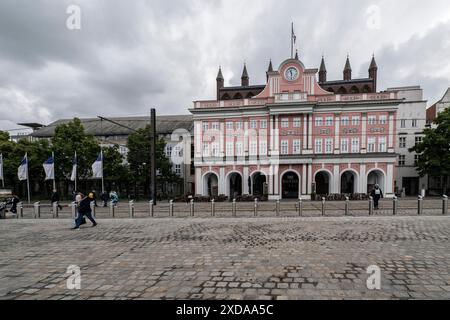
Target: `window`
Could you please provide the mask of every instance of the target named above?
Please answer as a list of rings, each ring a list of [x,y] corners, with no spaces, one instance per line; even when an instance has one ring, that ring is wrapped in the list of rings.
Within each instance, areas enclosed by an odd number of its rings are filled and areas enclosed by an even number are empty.
[[[177,164],[175,166],[175,173],[177,174],[181,174],[181,165]]]
[[[293,121],[293,127],[298,128],[301,126],[301,119],[299,118],[294,118]]]
[[[415,137],[415,145],[416,145],[422,142],[422,137]]]
[[[293,143],[293,154],[300,154],[301,152],[301,141],[299,140],[294,140]]]
[[[359,138],[352,138],[352,144],[351,149],[352,147],[351,152],[354,153],[359,153]]]
[[[237,130],[241,130],[242,128],[242,122],[236,122],[236,128]]]
[[[226,154],[227,156],[231,156],[235,155],[233,153],[234,143],[232,142],[227,142],[226,147]]]
[[[237,156],[241,156],[243,155],[243,151],[242,142],[237,142],[236,145],[236,154]]]
[[[315,142],[315,153],[319,154],[322,153],[322,139],[316,139]]]
[[[399,155],[398,162],[398,166],[405,166],[405,160],[406,156],[404,155]]]
[[[214,130],[218,130],[220,129],[220,125],[219,122],[213,122],[212,125],[212,129]]]
[[[171,145],[166,145],[166,155],[167,157],[171,157],[172,153],[172,150],[173,146]]]
[[[380,137],[378,140],[378,151],[381,152],[386,152],[386,137]]]
[[[406,148],[406,137],[400,137],[399,140],[399,148]]]
[[[226,128],[230,130],[233,129],[233,122],[227,122],[226,124]]]
[[[219,155],[219,147],[218,143],[213,143],[212,146],[212,156],[214,157],[218,157]]]
[[[203,122],[203,131],[207,131],[209,128],[209,123],[207,122]]]
[[[315,126],[322,126],[323,124],[323,118],[321,117],[316,117],[315,120]]]
[[[371,152],[375,152],[375,138],[373,137],[369,137],[368,140],[368,150],[366,151]]]
[[[288,150],[289,144],[287,140],[282,140],[281,143],[281,154],[285,154],[284,155],[288,154]]]
[[[355,125],[359,125],[360,121],[360,117],[358,116],[353,116],[352,119],[352,125],[357,126]]]
[[[344,153],[348,153],[348,139],[346,138],[344,139],[342,139],[341,142],[341,152]]]
[[[250,144],[250,155],[255,156],[257,155],[257,145],[256,141],[251,141]]]
[[[412,119],[412,126],[413,128],[418,127],[418,120],[416,119]]]
[[[267,142],[265,141],[260,141],[260,149],[259,151],[260,155],[267,155]]]
[[[331,154],[333,150],[332,151],[333,143],[333,139],[327,138],[325,141],[325,153],[330,154]]]
[[[183,156],[183,151],[181,147],[177,145],[177,146],[174,147],[172,152],[174,152],[176,156],[181,157]]]
[[[375,116],[371,115],[373,116],[368,116],[368,124],[371,125],[375,125],[376,123],[376,116]]]
[[[419,156],[420,155],[414,155],[414,166],[417,167],[418,166]]]
[[[267,120],[261,120],[260,123],[260,128],[262,129],[266,129],[267,127]]]
[[[401,119],[400,122],[400,127],[402,128],[406,128],[406,120],[405,119]]]
[[[289,119],[287,118],[285,118],[281,120],[281,127],[284,128],[288,128],[289,126]]]
[[[381,115],[379,118],[379,124],[381,125],[385,125],[387,122],[387,116],[385,115]]]
[[[209,155],[209,143],[204,142],[203,145],[203,155],[204,157],[208,157]]]
[[[341,125],[344,126],[348,126],[349,124],[349,117],[342,117],[341,120]]]
[[[250,123],[250,128],[252,129],[256,129],[257,127],[257,121],[255,120],[251,120]]]
[[[327,117],[326,120],[326,126],[332,126],[333,124],[333,117]]]

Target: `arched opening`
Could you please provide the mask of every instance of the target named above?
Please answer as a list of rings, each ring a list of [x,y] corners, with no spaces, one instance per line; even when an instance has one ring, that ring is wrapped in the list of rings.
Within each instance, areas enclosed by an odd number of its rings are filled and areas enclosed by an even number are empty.
[[[290,171],[285,173],[282,177],[282,198],[285,199],[298,199],[299,197],[299,176],[294,172]]]
[[[253,97],[255,95],[251,92],[249,92],[246,96],[247,99],[249,99]]]
[[[263,173],[259,172],[257,172],[253,174],[252,179],[252,183],[250,193],[254,195],[252,196],[263,196],[264,194],[264,186],[266,182],[266,177]]]
[[[234,95],[233,99],[236,100],[243,99],[242,94],[240,93],[238,93]]]
[[[234,173],[230,173],[228,176],[227,183],[227,189],[228,195],[230,200],[234,199],[237,197],[242,195],[242,177],[239,173],[235,172]]]
[[[326,172],[325,171],[321,171],[316,174],[315,179],[316,190],[316,194],[321,195],[325,195],[329,194],[330,179],[330,175]]]
[[[206,196],[212,196],[210,197],[218,196],[218,176],[214,173],[208,173],[204,175],[203,182],[203,195]]]
[[[352,171],[345,171],[341,176],[341,193],[344,194],[353,194],[357,192],[357,175]]]
[[[230,100],[230,97],[228,93],[226,93],[222,96],[221,100]]]
[[[330,87],[326,90],[329,92],[335,93],[334,89],[331,87]]]
[[[340,87],[338,91],[338,94],[347,94],[347,90],[343,87]]]
[[[385,192],[384,187],[385,189],[385,181],[384,174],[382,171],[378,170],[373,170],[368,174],[367,181],[367,191],[368,195],[373,190],[375,185],[378,184],[383,192]]]
[[[359,89],[355,86],[352,86],[350,90],[350,93],[354,94],[358,94],[359,93]]]
[[[362,90],[363,93],[371,93],[371,90],[369,86],[367,85],[365,85]]]

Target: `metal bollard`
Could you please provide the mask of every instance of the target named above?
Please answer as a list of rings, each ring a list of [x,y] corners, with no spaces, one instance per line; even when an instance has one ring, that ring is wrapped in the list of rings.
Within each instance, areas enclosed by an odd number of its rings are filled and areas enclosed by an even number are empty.
[[[235,217],[236,217],[236,199],[233,199],[232,204],[232,216]]]
[[[443,198],[443,202],[442,213],[443,215],[447,215],[448,211],[448,196],[444,195]]]
[[[373,215],[374,206],[373,197],[369,197],[369,216],[372,215]]]
[[[278,198],[276,201],[276,215],[278,218],[279,214],[280,205],[280,201]]]
[[[93,218],[95,218],[96,214],[96,212],[95,201],[91,201],[93,202],[90,202],[91,213]]]
[[[258,198],[254,199],[254,216],[256,217],[258,214],[258,199],[256,199]]]
[[[72,202],[71,205],[71,209],[72,217],[73,219],[77,218],[77,212],[76,207],[77,209],[77,204],[76,202]]]
[[[349,197],[346,197],[345,204],[345,216],[349,215]]]
[[[194,199],[191,199],[190,202],[190,216],[193,217],[194,217],[195,212],[193,211],[195,210],[194,205]]]
[[[149,213],[151,217],[154,217],[154,204],[153,200],[150,200],[149,203]]]
[[[322,197],[322,216],[325,216],[325,201],[326,203],[325,197]]]
[[[58,218],[59,216],[58,206],[58,202],[55,202],[51,205],[53,205],[53,218]]]
[[[129,203],[129,210],[130,218],[134,218],[134,200],[130,200]]]
[[[174,217],[174,207],[173,200],[170,200],[169,203],[169,213],[170,217]]]
[[[215,201],[213,198],[211,201],[211,216],[214,217],[215,215]]]
[[[115,218],[115,207],[113,202],[111,201],[109,204],[109,210],[110,216],[111,218]]]
[[[418,197],[418,215],[422,215],[423,211],[423,198],[420,194]]]
[[[299,198],[298,203],[298,215],[301,216],[302,216],[303,207],[303,203],[302,198]]]
[[[40,202],[35,202],[34,205],[34,218],[40,218]]]
[[[18,210],[17,219],[18,219],[21,218],[19,219],[23,218],[23,203],[21,202],[19,203],[18,204]]]
[[[393,198],[393,215],[396,215],[397,214],[398,204],[398,199],[395,195]]]

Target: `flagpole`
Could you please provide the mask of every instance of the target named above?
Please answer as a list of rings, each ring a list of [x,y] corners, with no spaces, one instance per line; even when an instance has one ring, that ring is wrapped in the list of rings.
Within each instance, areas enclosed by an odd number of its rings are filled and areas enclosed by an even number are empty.
[[[6,187],[5,186],[4,179],[4,171],[3,158],[3,154],[0,154],[0,159],[1,169],[0,167],[2,174],[2,188]]]
[[[291,59],[293,59],[293,21],[291,24]]]
[[[55,161],[54,152],[52,152],[53,166],[53,190],[57,191],[56,190],[55,174]]]
[[[104,168],[103,153],[102,149],[101,148],[101,153],[102,169],[102,193],[104,193]]]
[[[26,161],[27,177],[27,187],[28,201],[29,205],[31,202],[30,192],[29,175],[29,163],[27,153],[25,155]]]
[[[79,191],[77,189],[77,175],[78,167],[76,167],[76,169],[74,181],[74,185],[75,191]],[[78,163],[77,158],[77,154],[75,150],[75,160],[76,164],[74,165],[78,166],[77,161]]]

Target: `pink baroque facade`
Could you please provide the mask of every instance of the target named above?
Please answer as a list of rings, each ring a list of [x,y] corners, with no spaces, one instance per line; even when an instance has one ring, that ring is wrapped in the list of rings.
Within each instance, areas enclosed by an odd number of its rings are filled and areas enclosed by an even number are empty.
[[[234,90],[239,90],[239,99],[208,101],[195,101],[191,112],[194,117],[194,142],[196,182],[196,194],[205,196],[224,195],[234,198],[244,195],[266,196],[270,199],[299,198],[307,199],[313,194],[364,194],[370,192],[375,184],[379,184],[386,196],[393,196],[396,156],[395,152],[396,120],[397,109],[400,102],[395,92],[337,94],[327,90],[317,80],[317,69],[307,69],[299,59],[287,59],[274,71],[270,65],[265,86],[249,86],[247,77],[245,86],[223,88],[223,78],[220,70],[218,77],[218,92],[227,92],[226,97]],[[245,97],[240,93],[259,87],[258,95]]]

